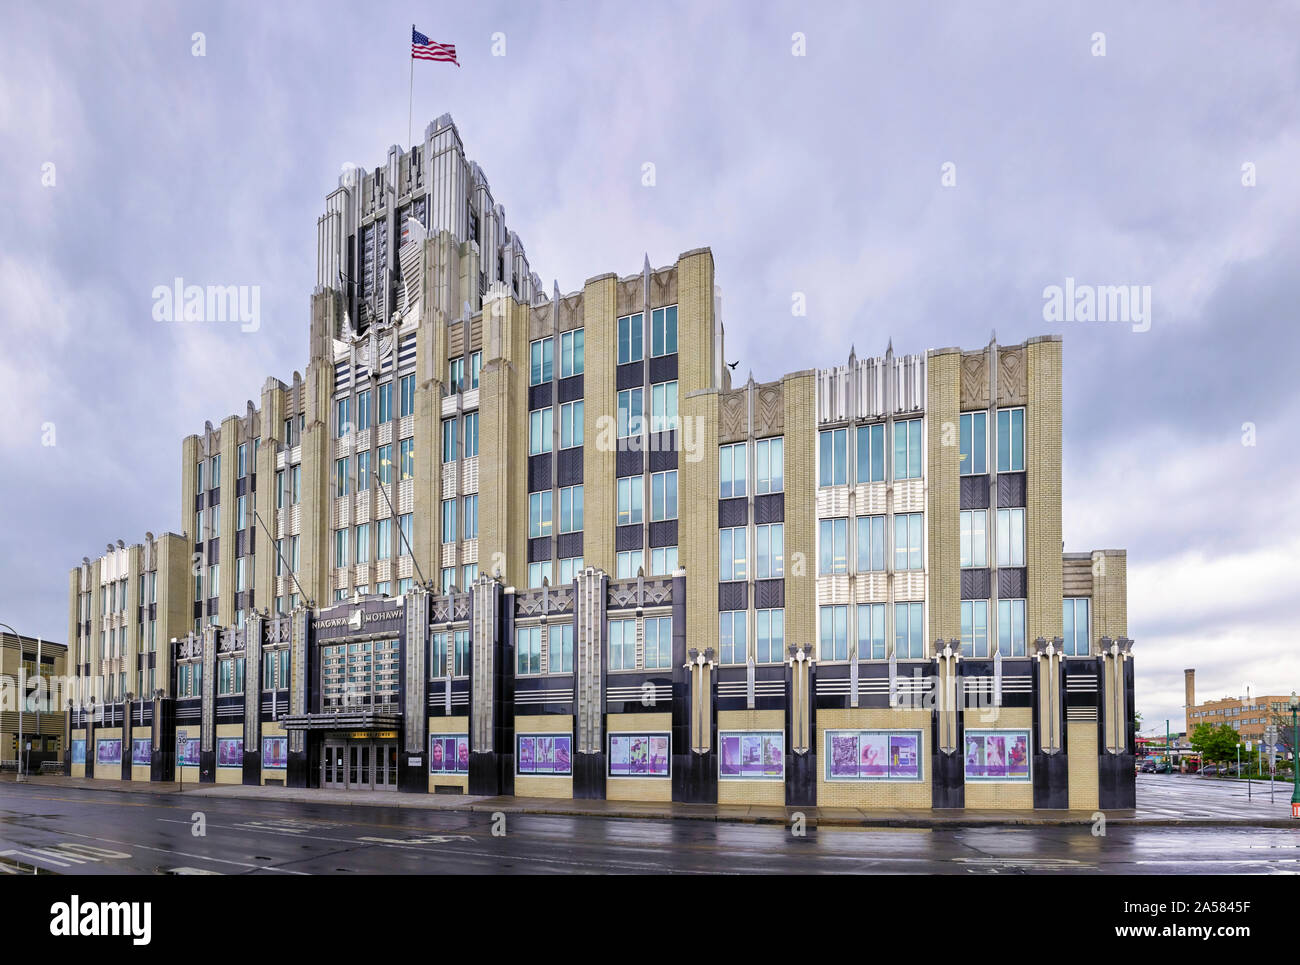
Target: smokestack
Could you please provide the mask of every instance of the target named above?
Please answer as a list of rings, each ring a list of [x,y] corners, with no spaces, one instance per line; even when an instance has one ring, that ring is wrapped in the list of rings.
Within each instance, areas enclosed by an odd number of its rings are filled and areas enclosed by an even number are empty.
[[[1184,673],[1185,677],[1185,707],[1190,707],[1195,706],[1195,669],[1185,669]]]

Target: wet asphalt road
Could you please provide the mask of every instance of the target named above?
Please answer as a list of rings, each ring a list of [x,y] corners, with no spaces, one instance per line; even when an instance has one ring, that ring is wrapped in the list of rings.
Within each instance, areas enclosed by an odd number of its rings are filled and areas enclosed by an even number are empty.
[[[1300,833],[1285,829],[1149,828],[1111,826],[1103,837],[1094,836],[1088,827],[946,829],[821,829],[796,838],[786,827],[698,821],[637,821],[613,818],[509,815],[503,835],[493,835],[492,815],[373,807],[338,807],[147,794],[0,784],[0,872],[41,870],[64,874],[255,874],[480,873],[740,873],[1159,874],[1247,874],[1300,872]]]

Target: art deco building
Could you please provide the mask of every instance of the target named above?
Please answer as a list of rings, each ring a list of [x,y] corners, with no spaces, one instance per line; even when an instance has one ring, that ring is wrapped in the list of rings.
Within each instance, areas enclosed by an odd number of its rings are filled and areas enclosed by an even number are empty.
[[[318,222],[318,284],[311,298],[309,363],[288,382],[268,379],[259,400],[182,443],[181,526],[192,572],[165,565],[169,617],[180,599],[186,625],[167,624],[161,673],[143,707],[118,706],[126,683],[104,692],[110,707],[72,712],[72,773],[233,782],[619,799],[938,807],[1125,807],[1133,805],[1133,698],[1123,550],[1063,555],[1061,533],[1062,343],[1059,337],[859,358],[762,382],[732,383],[711,250],[691,249],[666,266],[592,276],[578,292],[545,291],[446,115],[409,152],[391,148],[385,167],[344,176]],[[78,662],[88,676],[121,671],[90,623],[84,640],[102,649]],[[74,571],[73,599],[110,579],[101,565]],[[142,667],[127,626],[126,664]]]

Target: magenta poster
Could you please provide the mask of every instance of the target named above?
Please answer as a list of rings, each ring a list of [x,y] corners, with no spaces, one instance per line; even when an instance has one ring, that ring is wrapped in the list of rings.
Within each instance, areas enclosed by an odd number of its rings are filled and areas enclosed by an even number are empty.
[[[609,738],[609,777],[668,777],[670,770],[670,743],[668,734],[638,733],[610,733]]]
[[[778,731],[766,732],[724,732],[719,733],[720,756],[719,761],[719,778],[726,780],[747,780],[751,779],[780,780],[784,778],[784,734]]]
[[[1028,731],[975,731],[967,730],[965,738],[965,773],[967,780],[1026,781],[1030,778],[1028,743],[1029,737]]]
[[[287,769],[287,737],[263,737],[262,742],[262,767],[268,769]]]
[[[132,765],[149,765],[151,762],[151,738],[132,739]]]
[[[200,742],[198,738],[183,738],[178,738],[178,746],[177,763],[182,766],[199,766],[200,760]]]
[[[218,738],[218,753],[217,766],[222,767],[243,767],[243,738]]]
[[[96,765],[120,765],[122,761],[122,739],[102,739],[97,741]]]
[[[827,749],[826,776],[828,780],[874,780],[919,781],[921,777],[920,750],[920,732],[891,730],[869,731],[826,731]]]
[[[541,775],[567,775],[571,773],[571,735],[565,734],[543,733],[517,735],[517,773],[524,775],[534,774]]]
[[[468,774],[468,738],[467,734],[437,734],[430,737],[430,773],[447,774]]]

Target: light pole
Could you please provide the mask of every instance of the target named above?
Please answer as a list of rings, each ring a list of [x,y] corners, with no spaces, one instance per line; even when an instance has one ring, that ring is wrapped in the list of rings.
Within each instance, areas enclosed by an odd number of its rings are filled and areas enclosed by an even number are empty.
[[[1167,718],[1166,725],[1166,753],[1165,758],[1169,769],[1168,773],[1172,775],[1173,771],[1172,762],[1172,751],[1170,739],[1170,722]]]
[[[1300,713],[1300,697],[1293,691],[1289,703],[1292,715],[1293,732],[1292,749],[1293,794],[1292,799],[1292,818],[1300,817],[1300,761],[1297,757],[1297,746],[1300,735],[1300,723],[1298,723],[1298,713]]]

